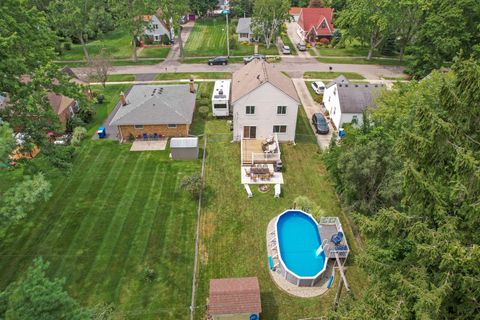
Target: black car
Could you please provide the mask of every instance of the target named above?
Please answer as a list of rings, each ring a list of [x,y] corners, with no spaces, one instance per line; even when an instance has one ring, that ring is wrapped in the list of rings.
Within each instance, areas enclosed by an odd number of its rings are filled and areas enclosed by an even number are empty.
[[[266,60],[266,56],[261,54],[253,54],[255,55],[245,57],[243,58],[244,64],[247,64],[255,59]]]
[[[327,121],[322,113],[314,113],[312,117],[312,124],[314,125],[316,133],[319,134],[327,134],[329,133],[329,129]]]
[[[228,58],[226,57],[213,57],[215,58],[210,58],[208,61],[208,65],[227,65],[228,63]]]

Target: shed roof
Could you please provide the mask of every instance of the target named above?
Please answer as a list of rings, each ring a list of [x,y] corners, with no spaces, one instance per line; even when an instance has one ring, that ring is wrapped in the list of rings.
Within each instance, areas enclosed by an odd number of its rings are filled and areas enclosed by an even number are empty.
[[[255,89],[268,82],[278,89],[282,91],[300,104],[300,101],[295,88],[291,79],[273,67],[268,63],[262,59],[255,59],[232,74],[232,104]]]
[[[198,137],[183,137],[181,138],[171,138],[170,143],[170,148],[193,148],[198,147]]]
[[[121,106],[111,121],[110,125],[144,125],[167,124],[191,124],[195,105],[195,100],[196,94],[190,92],[188,84],[184,85],[134,85],[131,89],[126,98],[127,102],[127,106]]]
[[[237,278],[215,279],[210,280],[209,302],[208,309],[208,314],[213,315],[238,314],[247,313],[261,313],[261,304],[259,283],[257,277],[247,277],[243,278]]]
[[[236,33],[252,33],[251,30],[251,18],[239,18],[238,23],[236,29]]]

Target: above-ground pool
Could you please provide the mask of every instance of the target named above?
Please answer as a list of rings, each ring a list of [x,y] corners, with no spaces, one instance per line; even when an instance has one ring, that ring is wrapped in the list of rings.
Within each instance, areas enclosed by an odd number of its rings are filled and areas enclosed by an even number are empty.
[[[309,214],[299,210],[288,210],[278,216],[276,223],[276,231],[277,245],[281,266],[280,270],[285,279],[294,284],[301,286],[313,286],[317,281],[321,279],[327,265],[327,259],[324,252],[321,248],[322,240],[319,233],[318,224],[313,217]]]

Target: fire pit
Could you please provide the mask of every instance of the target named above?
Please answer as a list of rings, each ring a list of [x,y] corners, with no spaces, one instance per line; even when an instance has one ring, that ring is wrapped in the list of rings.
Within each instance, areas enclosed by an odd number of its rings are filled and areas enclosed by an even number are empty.
[[[258,190],[259,192],[264,193],[268,192],[269,188],[269,186],[265,184],[261,185],[259,185]]]

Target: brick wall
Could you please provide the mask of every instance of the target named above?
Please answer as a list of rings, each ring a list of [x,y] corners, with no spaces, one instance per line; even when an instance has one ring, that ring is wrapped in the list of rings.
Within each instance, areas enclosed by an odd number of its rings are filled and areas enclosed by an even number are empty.
[[[148,134],[149,136],[155,133],[165,136],[170,137],[177,137],[188,136],[189,128],[189,124],[177,124],[177,128],[170,128],[166,125],[144,125],[142,129],[137,129],[132,125],[126,125],[118,126],[119,131],[122,138],[123,136],[123,142],[127,140],[130,134],[133,134],[134,137],[137,137],[138,135],[143,136],[144,133]]]

